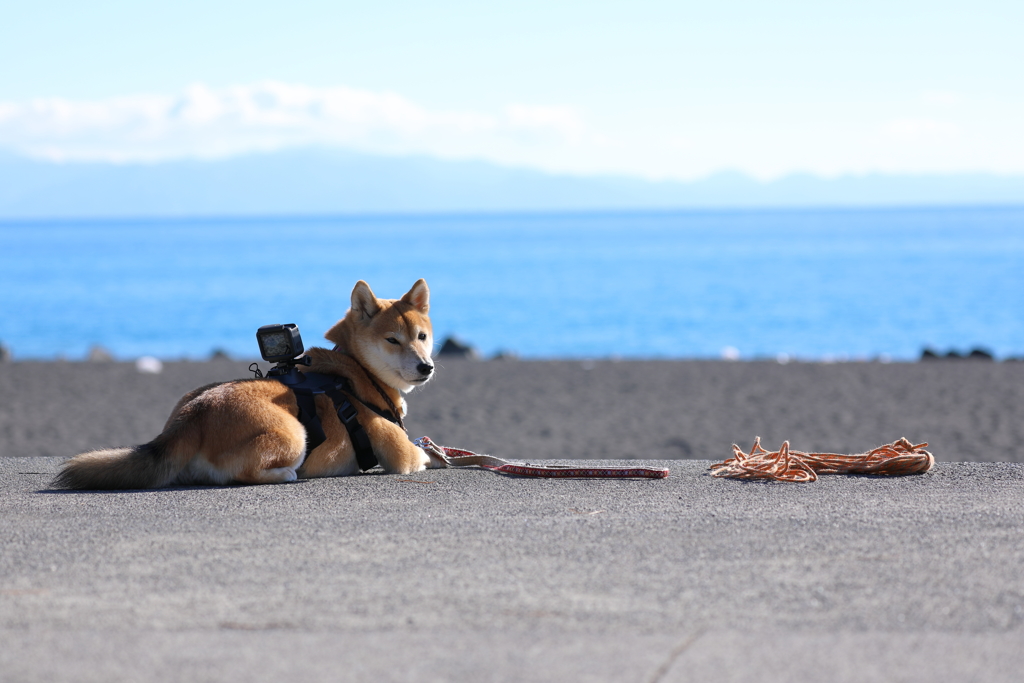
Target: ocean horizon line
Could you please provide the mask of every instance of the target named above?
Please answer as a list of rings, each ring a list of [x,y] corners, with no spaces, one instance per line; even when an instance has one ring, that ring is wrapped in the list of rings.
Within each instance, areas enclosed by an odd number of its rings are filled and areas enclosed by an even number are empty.
[[[991,211],[1024,210],[1024,201],[1017,202],[969,203],[904,203],[859,205],[855,204],[803,204],[788,206],[773,205],[757,206],[707,206],[614,208],[546,209],[389,211],[292,213],[200,213],[91,216],[12,217],[0,215],[0,228],[25,225],[168,223],[191,221],[224,223],[253,222],[307,222],[349,220],[406,220],[452,218],[465,220],[508,217],[543,218],[604,217],[620,215],[626,217],[691,215],[695,216],[718,215],[783,214],[904,212]]]

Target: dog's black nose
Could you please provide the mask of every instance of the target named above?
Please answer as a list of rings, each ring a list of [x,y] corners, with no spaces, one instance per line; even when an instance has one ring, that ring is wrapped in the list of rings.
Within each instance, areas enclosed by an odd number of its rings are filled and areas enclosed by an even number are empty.
[[[420,363],[417,367],[418,372],[422,375],[426,376],[430,375],[434,368],[433,365],[426,363]]]

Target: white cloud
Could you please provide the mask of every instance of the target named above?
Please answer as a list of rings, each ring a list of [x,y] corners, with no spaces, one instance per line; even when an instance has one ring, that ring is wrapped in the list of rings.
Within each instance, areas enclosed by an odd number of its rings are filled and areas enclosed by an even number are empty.
[[[396,94],[339,87],[318,88],[278,82],[216,89],[197,83],[178,95],[141,95],[84,102],[53,97],[22,103],[0,103],[0,146],[33,156],[61,160],[153,161],[190,157],[207,158],[311,144],[332,145],[379,153],[424,153],[446,158],[481,158],[493,161],[543,166],[545,154],[536,154],[538,145],[549,151],[586,142],[589,130],[578,113],[570,107],[515,104],[498,113],[428,109]]]
[[[543,106],[518,104],[508,106],[506,111],[508,120],[513,126],[522,129],[557,135],[574,142],[578,142],[584,139],[588,129],[578,114],[573,108],[564,106]]]
[[[186,158],[214,158],[303,146],[332,146],[376,154],[421,154],[443,159],[474,159],[559,173],[614,173],[656,179],[695,179],[721,170],[737,170],[766,181],[799,171],[834,177],[850,173],[1023,172],[1024,142],[1019,125],[1021,107],[1013,102],[981,109],[974,99],[961,101],[956,93],[919,91],[918,97],[935,102],[923,111],[905,110],[910,116],[892,117],[893,107],[854,106],[845,101],[788,102],[776,107],[731,106],[727,100],[701,100],[681,110],[659,109],[638,101],[627,117],[595,107],[584,111],[572,106],[515,101],[492,110],[429,107],[396,93],[339,87],[317,87],[273,81],[219,88],[196,84],[176,94],[136,95],[93,100],[52,98],[0,103],[0,149],[56,160],[156,161]]]
[[[946,140],[958,136],[960,131],[958,126],[950,122],[921,118],[904,118],[887,122],[883,127],[884,134],[897,141],[906,143],[931,142]]]

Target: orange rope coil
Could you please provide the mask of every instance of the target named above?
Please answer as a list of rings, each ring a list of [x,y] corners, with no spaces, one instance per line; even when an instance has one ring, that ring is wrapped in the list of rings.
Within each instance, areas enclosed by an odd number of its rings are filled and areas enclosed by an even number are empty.
[[[928,472],[935,464],[934,456],[923,448],[929,445],[925,443],[915,445],[903,438],[865,453],[850,455],[826,453],[807,453],[791,449],[787,440],[778,451],[769,452],[760,445],[760,437],[756,437],[754,444],[748,454],[737,445],[733,444],[734,457],[711,466],[711,476],[741,479],[766,479],[791,482],[815,482],[819,474],[866,474],[888,476],[898,476]]]

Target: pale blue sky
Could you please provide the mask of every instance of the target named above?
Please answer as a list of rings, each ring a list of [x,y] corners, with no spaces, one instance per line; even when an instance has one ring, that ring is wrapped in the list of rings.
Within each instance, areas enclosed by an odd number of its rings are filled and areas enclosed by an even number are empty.
[[[223,140],[223,153],[321,142],[389,153],[422,153],[581,173],[618,172],[657,177],[691,178],[730,168],[768,178],[799,170],[828,175],[876,171],[1024,173],[1024,77],[1023,2],[776,1],[772,2],[428,2],[75,2],[36,0],[16,4],[3,0],[0,52],[0,147],[44,155],[133,157],[187,156]],[[232,129],[231,116],[210,114],[203,125],[168,125],[148,101],[131,104],[148,116],[145,132],[122,130],[137,113],[108,114],[113,98],[146,96],[222,102],[266,101],[266,92],[250,89],[269,80],[301,90],[305,118],[284,124],[248,121],[244,134]],[[307,118],[336,87],[369,97],[398,97],[359,114],[362,128],[353,133],[350,120]],[[366,117],[391,117],[396,105],[420,123],[396,133],[388,121],[366,123]],[[45,117],[30,107],[38,98],[49,98]]]

